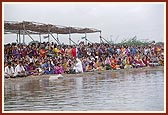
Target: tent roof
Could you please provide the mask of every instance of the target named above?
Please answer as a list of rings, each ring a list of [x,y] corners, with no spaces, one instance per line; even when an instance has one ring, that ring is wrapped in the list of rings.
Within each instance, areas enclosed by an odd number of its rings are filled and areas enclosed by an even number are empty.
[[[101,32],[101,30],[99,30],[92,28],[85,28],[71,27],[55,25],[50,24],[46,24],[34,22],[23,21],[23,22],[7,21],[5,21],[4,24],[4,30],[5,34],[11,33],[15,33],[18,34],[20,29],[20,34],[24,34],[24,30],[25,30],[31,34],[48,34],[49,32],[57,34],[67,34],[72,33],[70,34],[75,33],[90,33]]]

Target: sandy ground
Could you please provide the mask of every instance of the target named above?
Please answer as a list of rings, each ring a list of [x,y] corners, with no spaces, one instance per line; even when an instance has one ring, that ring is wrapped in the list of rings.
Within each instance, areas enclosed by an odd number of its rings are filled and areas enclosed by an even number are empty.
[[[63,78],[70,77],[85,77],[96,76],[94,75],[98,76],[101,76],[109,74],[124,72],[130,72],[128,73],[135,72],[140,72],[152,70],[154,71],[157,70],[164,70],[164,66],[159,66],[155,67],[151,67],[135,68],[126,69],[114,70],[104,70],[100,71],[86,72],[78,74],[62,74]],[[58,76],[54,74],[55,75],[51,74],[53,75],[47,75],[35,76],[31,76],[20,78],[12,78],[4,79],[4,83],[6,84],[11,83],[15,83],[25,81],[35,80],[44,79],[48,79],[52,77],[50,76]]]

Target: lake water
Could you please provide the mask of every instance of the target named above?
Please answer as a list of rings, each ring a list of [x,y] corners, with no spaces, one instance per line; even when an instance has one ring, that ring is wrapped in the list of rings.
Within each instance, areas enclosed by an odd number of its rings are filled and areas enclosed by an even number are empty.
[[[37,79],[15,83],[5,83],[4,95],[4,110],[7,111],[164,111],[164,70],[158,70],[156,71],[152,70],[147,71],[136,71],[131,72],[125,71],[109,73],[101,75],[95,75],[84,77],[67,77],[60,79],[55,80],[43,79]]]

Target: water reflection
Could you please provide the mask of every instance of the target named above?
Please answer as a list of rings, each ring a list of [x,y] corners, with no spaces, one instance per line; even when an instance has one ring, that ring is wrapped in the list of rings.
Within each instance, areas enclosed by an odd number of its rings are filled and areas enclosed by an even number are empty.
[[[21,110],[36,111],[40,110],[49,111],[62,111],[60,110],[66,111],[70,110],[71,111],[76,110],[80,111],[91,110],[96,110],[100,111],[102,110],[115,111],[119,110],[120,111],[124,110],[129,111],[139,110],[142,111],[163,111],[164,107],[164,71],[154,71],[136,71],[135,72],[125,71],[108,73],[103,75],[95,75],[84,77],[67,77],[60,79],[50,81],[49,79],[44,79],[34,80],[16,83],[9,83],[5,84],[5,111],[17,111]]]

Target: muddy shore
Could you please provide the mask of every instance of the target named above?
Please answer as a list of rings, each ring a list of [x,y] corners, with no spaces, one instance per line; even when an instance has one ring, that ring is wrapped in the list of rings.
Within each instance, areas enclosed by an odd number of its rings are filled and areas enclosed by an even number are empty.
[[[117,73],[115,74],[122,72],[133,73],[131,72],[138,73],[140,74],[141,72],[148,71],[152,71],[159,70],[163,71],[164,70],[164,66],[158,66],[156,67],[151,67],[135,68],[126,69],[114,70],[106,70],[98,71],[86,72],[78,74],[62,74],[63,78],[70,77],[84,77],[97,76],[101,76]],[[48,79],[52,76],[57,76],[54,74],[55,75],[51,74],[53,75],[47,75],[35,76],[31,76],[20,78],[12,78],[4,79],[4,84],[13,83],[23,82],[27,81],[36,80],[44,79]]]

